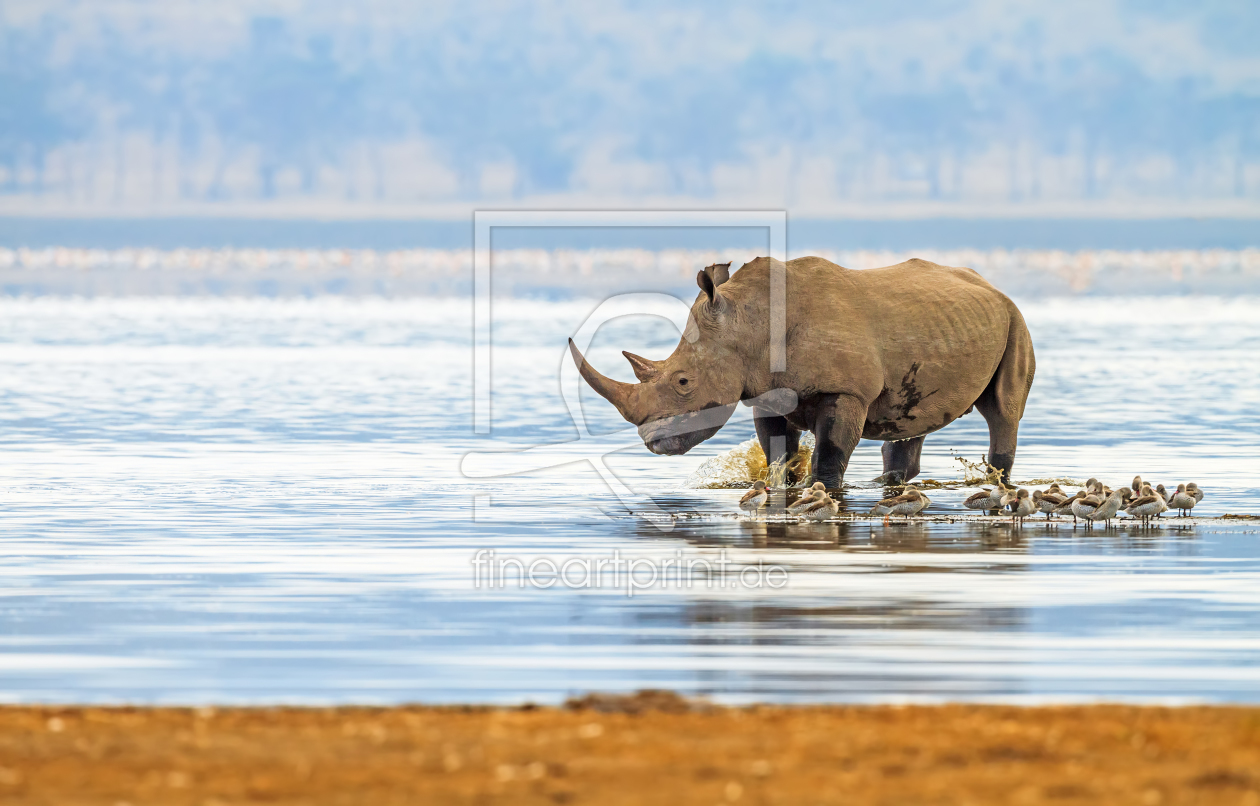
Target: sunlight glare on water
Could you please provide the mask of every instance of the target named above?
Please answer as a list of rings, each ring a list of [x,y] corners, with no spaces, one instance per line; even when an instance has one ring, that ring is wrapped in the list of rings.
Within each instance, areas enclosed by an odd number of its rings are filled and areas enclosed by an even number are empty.
[[[814,526],[736,519],[738,490],[693,490],[684,481],[704,462],[752,437],[751,419],[743,408],[717,437],[682,457],[651,456],[607,403],[583,390],[592,428],[624,448],[607,460],[619,477],[674,517],[664,531],[613,496],[570,442],[577,436],[559,393],[565,341],[598,302],[495,300],[492,436],[472,435],[471,304],[465,299],[33,299],[0,299],[0,365],[3,376],[0,698],[9,701],[249,702],[552,701],[582,691],[666,687],[728,700],[1089,699],[1260,701],[1260,522],[1214,520],[1086,533],[1032,522],[1018,533],[1005,522],[890,525],[863,520]],[[1118,487],[1137,473],[1153,482],[1197,481],[1208,493],[1196,514],[1260,513],[1260,299],[1165,297],[1020,300],[1037,348],[1037,377],[1021,429],[1016,478],[1097,476]],[[480,548],[516,558],[728,558],[732,570],[773,563],[790,573],[783,588],[723,586],[720,574],[635,593],[609,588],[476,588],[471,559]],[[589,350],[591,363],[618,380],[633,380],[620,349],[663,359],[679,337],[662,319],[635,317],[609,323]],[[961,477],[955,454],[978,460],[988,444],[983,421],[974,414],[928,438],[922,476],[947,481]],[[862,442],[850,470],[849,510],[863,511],[881,495],[878,444]],[[466,478],[460,470],[464,454],[522,449],[554,444],[539,461],[524,453],[493,459],[498,477]],[[931,513],[956,512],[969,489],[933,490]]]

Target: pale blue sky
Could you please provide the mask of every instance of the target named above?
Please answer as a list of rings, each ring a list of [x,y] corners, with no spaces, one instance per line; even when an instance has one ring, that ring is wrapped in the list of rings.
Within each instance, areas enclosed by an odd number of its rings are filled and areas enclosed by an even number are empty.
[[[97,207],[276,204],[366,206],[552,202],[641,204],[671,200],[773,206],[823,213],[868,205],[1036,205],[1258,204],[1260,190],[1260,5],[1248,2],[958,2],[785,4],[634,2],[413,3],[409,2],[10,2],[0,13],[0,196]]]

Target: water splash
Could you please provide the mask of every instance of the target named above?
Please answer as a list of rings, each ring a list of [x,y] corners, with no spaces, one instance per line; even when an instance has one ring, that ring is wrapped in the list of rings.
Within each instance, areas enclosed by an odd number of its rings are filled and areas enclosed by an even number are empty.
[[[964,457],[955,455],[954,459],[963,466],[963,486],[998,485],[1001,480],[1001,471],[987,462],[987,458],[982,458],[981,462],[973,462]]]
[[[765,454],[756,438],[752,438],[704,462],[684,483],[684,487],[695,489],[736,489],[750,487],[754,481],[763,480],[770,488],[782,488],[788,486],[788,478],[802,479],[808,474],[814,445],[814,436],[808,432],[802,432],[799,451],[790,461],[767,466]]]

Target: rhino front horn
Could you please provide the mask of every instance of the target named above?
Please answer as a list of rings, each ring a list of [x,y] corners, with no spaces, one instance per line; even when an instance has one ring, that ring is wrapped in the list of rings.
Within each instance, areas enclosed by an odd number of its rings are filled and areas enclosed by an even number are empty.
[[[637,423],[630,409],[630,405],[635,389],[635,385],[612,380],[596,371],[584,358],[570,337],[569,342],[570,350],[580,374],[597,393],[614,405],[626,420],[633,423]]]

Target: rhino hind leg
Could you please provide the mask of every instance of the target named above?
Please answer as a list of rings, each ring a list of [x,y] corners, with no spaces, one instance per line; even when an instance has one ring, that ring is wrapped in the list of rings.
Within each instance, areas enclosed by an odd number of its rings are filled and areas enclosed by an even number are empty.
[[[975,403],[975,408],[986,420],[989,430],[990,440],[987,461],[990,465],[1001,473],[1001,480],[1004,484],[1010,482],[1017,445],[1019,418],[999,405],[990,391],[986,391]]]
[[[991,435],[987,462],[1001,473],[1002,481],[1009,483],[1017,446],[1019,422],[1022,418],[1035,373],[1035,360],[1032,342],[1022,317],[1012,306],[1012,320],[1004,355],[988,386],[975,403],[975,408],[986,420]]]
[[[1010,483],[1017,443],[1018,422],[1009,422],[1002,418],[992,419],[987,418],[990,434],[990,446],[987,458],[987,463],[1000,472],[1002,483]]]
[[[913,479],[919,474],[921,453],[925,436],[910,439],[884,442],[882,447],[883,473],[876,481],[889,485],[900,485]]]
[[[792,427],[784,416],[770,414],[754,406],[754,424],[759,443],[763,450],[768,466],[776,462],[784,461],[796,455],[799,449],[800,430]],[[799,479],[790,478],[791,483]]]
[[[810,481],[820,481],[829,489],[840,490],[846,468],[852,453],[859,441],[866,420],[868,405],[850,395],[824,395],[819,403],[814,431],[816,444],[812,459],[812,472]]]

